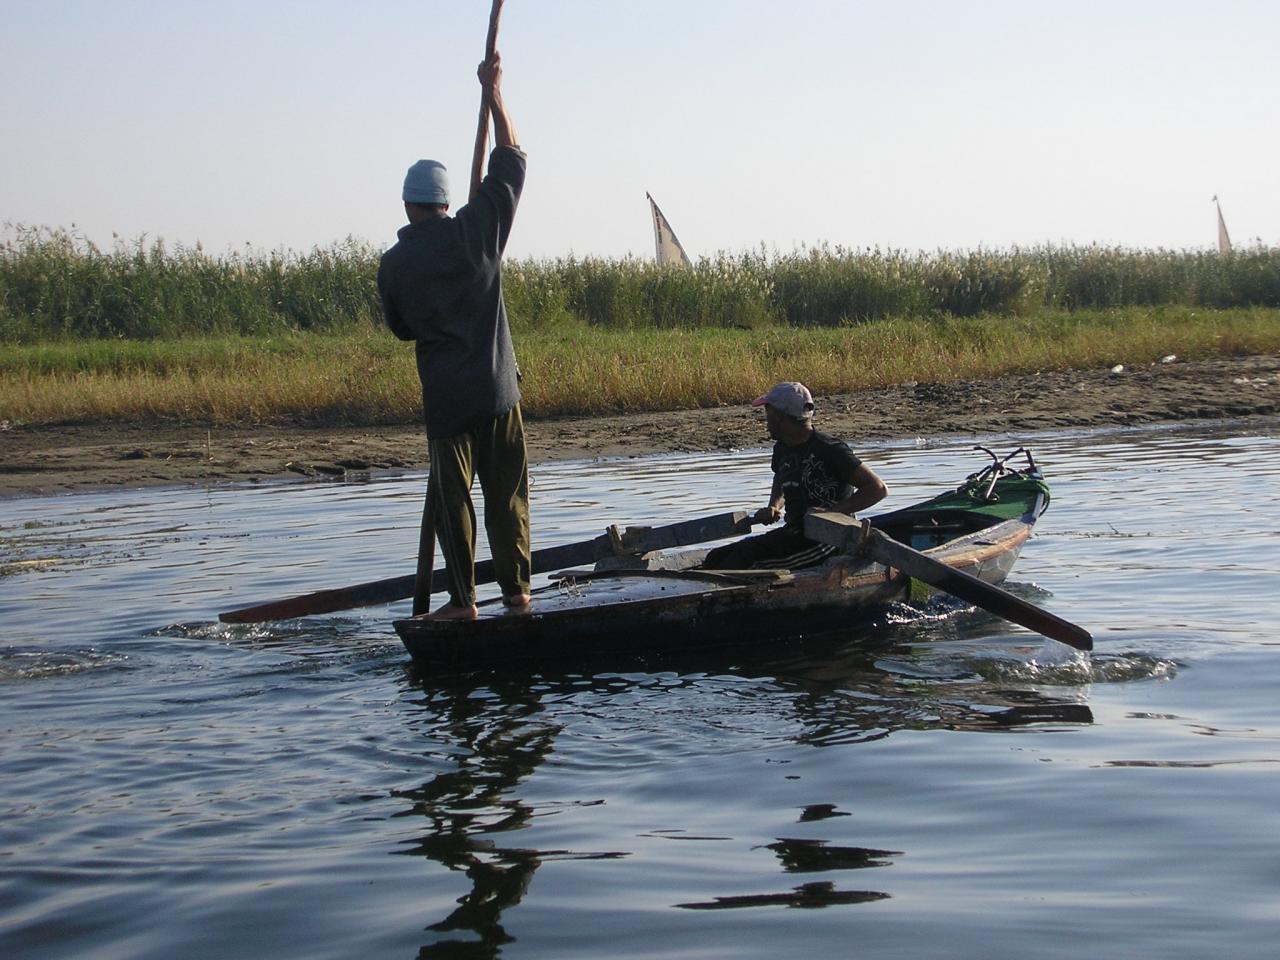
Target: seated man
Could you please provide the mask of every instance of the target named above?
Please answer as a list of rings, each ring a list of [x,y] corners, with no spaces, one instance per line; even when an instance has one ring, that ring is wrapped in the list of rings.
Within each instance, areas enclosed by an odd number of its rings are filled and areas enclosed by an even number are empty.
[[[758,568],[795,569],[818,564],[837,550],[803,536],[803,516],[811,509],[829,510],[852,515],[881,501],[888,494],[885,483],[842,442],[812,428],[814,404],[810,391],[799,382],[782,382],[754,401],[752,406],[765,406],[768,433],[775,442],[771,464],[774,475],[769,503],[755,514],[754,522],[768,525],[777,521],[785,512],[785,527],[710,550],[703,563],[705,569],[741,569]]]

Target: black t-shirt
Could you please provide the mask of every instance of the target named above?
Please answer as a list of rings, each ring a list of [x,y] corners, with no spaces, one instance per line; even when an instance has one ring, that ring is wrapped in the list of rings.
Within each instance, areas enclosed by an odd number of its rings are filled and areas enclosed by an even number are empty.
[[[779,442],[774,445],[771,464],[775,476],[780,480],[785,502],[785,526],[798,529],[802,527],[804,513],[812,507],[825,508],[845,498],[853,492],[852,477],[862,462],[845,443],[815,430],[802,445],[791,447]]]

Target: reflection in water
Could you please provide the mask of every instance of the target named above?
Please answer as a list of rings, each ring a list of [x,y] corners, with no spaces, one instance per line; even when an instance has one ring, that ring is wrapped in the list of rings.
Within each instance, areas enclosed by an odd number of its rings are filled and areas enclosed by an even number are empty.
[[[847,846],[830,846],[827,841],[811,839],[781,839],[766,846],[777,855],[786,874],[862,869],[889,866],[892,862],[887,858],[903,855],[899,852]],[[717,910],[767,906],[779,906],[813,908],[871,902],[890,898],[888,893],[865,890],[839,890],[833,881],[811,881],[781,893],[731,896],[718,896],[709,901],[691,902],[676,904],[679,908],[694,910]]]
[[[717,897],[708,902],[677,903],[677,907],[693,910],[715,910],[770,906],[779,906],[811,908],[871,902],[889,898],[887,893],[872,891],[847,891],[835,890],[833,882],[819,881],[800,885],[785,893]]]
[[[961,656],[951,658],[948,669],[933,661],[927,676],[905,675],[884,667],[907,657],[907,647],[871,650],[830,638],[790,646],[784,651],[713,651],[581,664],[572,673],[483,671],[449,678],[413,676],[425,735],[433,742],[428,757],[446,768],[416,789],[396,791],[393,796],[411,802],[397,817],[423,817],[426,827],[413,843],[398,853],[425,857],[467,877],[471,887],[451,913],[425,928],[444,937],[421,948],[420,958],[494,958],[514,939],[503,927],[502,914],[523,900],[540,865],[547,860],[621,859],[627,851],[542,850],[498,842],[497,836],[528,828],[539,811],[516,794],[551,754],[556,740],[588,713],[598,717],[601,705],[644,695],[667,700],[681,698],[728,724],[732,716],[753,727],[783,704],[792,743],[821,747],[883,739],[897,731],[930,729],[996,731],[1034,724],[1093,722],[1089,707],[1072,696],[1057,698],[1041,689],[1009,688],[983,680]],[[824,839],[783,837],[763,847],[773,852],[783,875],[828,873],[886,867],[903,852],[840,844]],[[719,910],[766,906],[815,908],[888,899],[888,892],[842,888],[832,879],[791,886],[779,893],[719,896],[674,905],[687,910]],[[798,822],[815,823],[849,816],[832,802],[801,807]],[[703,840],[676,828],[638,835]],[[736,678],[750,683],[706,684],[707,677]],[[724,711],[726,694],[736,699],[732,713]]]
[[[921,663],[920,653],[903,647],[871,651],[855,646],[822,653],[822,643],[807,644],[804,655],[773,662],[775,681],[792,694],[791,705],[803,728],[794,738],[797,743],[825,746],[881,740],[896,731],[933,729],[995,731],[1037,724],[1092,724],[1093,716],[1078,687],[1062,688],[1060,694],[1045,685],[1035,689],[1011,687],[987,681],[963,656],[938,654],[930,675],[921,677],[919,669],[905,674],[892,668],[901,662]]]
[[[1110,767],[1135,767],[1158,768],[1187,769],[1208,769],[1226,766],[1266,764],[1273,764],[1280,763],[1280,759],[1266,758],[1251,759],[1208,761],[1148,760],[1107,761],[1103,766]]]
[[[835,817],[844,817],[852,815],[847,812],[839,811],[834,804],[825,803],[808,805],[803,808],[799,820],[803,822],[818,821]]]
[[[811,839],[780,839],[775,843],[767,845],[768,849],[774,851],[782,863],[784,871],[790,873],[803,873],[885,866],[889,865],[888,857],[901,856],[901,852],[842,846],[829,846],[827,841]]]
[[[520,902],[544,856],[537,851],[499,846],[481,835],[508,832],[527,825],[534,811],[512,795],[513,788],[532,773],[550,752],[557,729],[536,719],[542,704],[526,683],[492,677],[486,686],[428,690],[422,706],[438,718],[440,726],[432,732],[449,740],[448,759],[454,766],[415,789],[393,794],[412,801],[410,808],[397,816],[422,816],[430,825],[413,846],[399,853],[426,857],[467,876],[473,887],[448,917],[426,928],[437,933],[471,931],[478,941],[441,940],[423,947],[418,957],[494,957],[511,938],[500,924],[501,911]]]
[[[535,690],[528,677],[487,674],[481,679],[444,686],[418,678],[426,698],[417,702],[432,718],[431,735],[446,740],[445,749],[432,754],[453,766],[416,789],[393,791],[393,796],[413,801],[398,817],[421,816],[429,822],[429,829],[399,854],[425,857],[466,875],[472,886],[449,915],[425,928],[435,933],[471,932],[478,940],[443,939],[421,947],[419,958],[487,958],[499,956],[502,945],[514,941],[500,923],[503,910],[521,903],[540,864],[550,860],[604,860],[624,858],[627,853],[612,851],[541,850],[496,844],[489,836],[524,829],[537,812],[514,795],[516,786],[529,778],[551,752],[559,727],[538,716],[544,712],[543,694]]]

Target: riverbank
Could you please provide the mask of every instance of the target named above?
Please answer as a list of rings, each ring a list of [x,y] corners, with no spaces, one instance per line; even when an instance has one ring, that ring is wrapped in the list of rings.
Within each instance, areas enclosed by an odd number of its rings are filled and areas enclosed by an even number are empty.
[[[850,442],[855,448],[870,441],[922,436],[1006,433],[1016,440],[1020,434],[1056,428],[1092,428],[1185,420],[1259,417],[1280,414],[1280,354],[1155,364],[1132,368],[1058,372],[940,385],[906,384],[854,393],[818,396],[818,427]],[[251,482],[283,478],[335,479],[426,469],[426,445],[420,426],[330,429],[281,425],[221,429],[163,423],[127,425],[109,424],[0,428],[0,496],[29,496],[83,491],[104,487]],[[526,425],[532,461],[628,456],[764,447],[769,443],[760,414],[748,405],[633,415],[532,420]]]

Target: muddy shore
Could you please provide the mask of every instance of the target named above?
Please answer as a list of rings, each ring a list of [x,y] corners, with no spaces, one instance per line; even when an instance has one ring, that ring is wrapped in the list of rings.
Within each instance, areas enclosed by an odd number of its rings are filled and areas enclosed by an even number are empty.
[[[1157,364],[1137,368],[1040,374],[944,385],[910,384],[846,394],[818,396],[818,427],[857,446],[867,441],[902,438],[1030,432],[1055,428],[1104,427],[1199,419],[1235,419],[1280,414],[1280,355]],[[111,487],[246,482],[292,477],[320,479],[425,469],[425,439],[420,426],[309,428],[270,425],[230,429],[163,424],[14,427],[0,422],[0,497],[44,495]],[[580,459],[764,447],[768,442],[759,412],[745,405],[674,412],[565,419],[527,419],[531,460]]]

